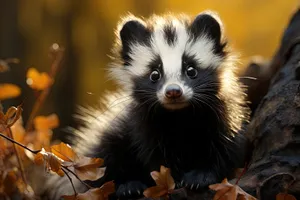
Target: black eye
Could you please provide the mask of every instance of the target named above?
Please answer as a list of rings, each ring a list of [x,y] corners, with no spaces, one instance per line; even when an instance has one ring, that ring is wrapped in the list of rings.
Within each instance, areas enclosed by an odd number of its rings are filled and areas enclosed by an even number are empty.
[[[150,75],[150,80],[153,82],[155,82],[159,80],[161,76],[160,72],[156,70],[152,71],[152,73]]]
[[[198,73],[196,69],[192,67],[188,67],[186,71],[187,76],[189,76],[191,78],[196,78]]]

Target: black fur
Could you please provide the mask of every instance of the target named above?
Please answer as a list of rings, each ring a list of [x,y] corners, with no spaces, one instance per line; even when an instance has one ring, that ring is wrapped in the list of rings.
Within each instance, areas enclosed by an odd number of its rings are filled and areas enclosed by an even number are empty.
[[[221,27],[219,23],[212,15],[208,14],[199,14],[194,20],[190,28],[191,36],[192,34],[194,41],[195,39],[196,41],[199,36],[205,35],[211,39],[215,42],[215,46],[214,53],[224,56],[226,54],[223,50],[226,45],[226,43],[222,43],[221,38],[222,36]]]
[[[174,45],[174,44],[177,40],[178,39],[177,36],[175,29],[175,27],[171,25],[168,25],[164,27],[164,35],[167,42],[170,46]]]
[[[215,68],[202,68],[193,55],[183,54],[181,80],[193,90],[194,94],[187,107],[177,110],[169,110],[162,106],[156,97],[156,93],[164,84],[165,80],[162,63],[158,54],[149,65],[149,72],[143,76],[132,77],[134,85],[131,95],[134,100],[125,108],[129,116],[117,118],[110,124],[113,128],[109,128],[102,134],[100,145],[95,149],[91,151],[91,156],[104,158],[106,169],[105,176],[96,184],[101,184],[107,181],[114,180],[117,187],[117,197],[140,196],[145,188],[155,184],[150,175],[150,171],[159,171],[161,164],[169,168],[178,186],[185,186],[191,189],[204,189],[210,184],[217,183],[230,176],[234,168],[243,161],[243,138],[232,130],[229,111],[225,105],[236,101],[226,102],[217,96],[220,91],[221,81],[219,71]],[[130,21],[125,24],[120,33],[122,44],[121,56],[124,62],[130,62],[128,55],[130,51],[130,43],[134,41],[147,45],[151,32],[144,27],[140,22]],[[198,16],[189,28],[195,38],[204,32],[215,41],[217,54],[225,56],[222,52],[224,46],[220,43],[221,34],[220,26],[214,18],[205,14]],[[170,46],[178,39],[172,29],[167,26],[164,30],[166,39]],[[152,70],[158,70],[161,74],[161,79],[154,83],[148,78]],[[198,77],[191,79],[186,75],[185,71],[189,66],[197,69]]]
[[[159,170],[160,164],[169,167],[178,185],[182,185],[192,189],[202,189],[206,187],[210,184],[220,182],[223,178],[228,177],[233,170],[241,160],[243,156],[243,151],[238,136],[234,138],[230,137],[228,133],[230,132],[226,116],[225,103],[214,96],[219,90],[217,84],[211,84],[210,90],[204,94],[211,96],[210,105],[202,103],[196,100],[188,107],[177,111],[170,111],[162,107],[159,103],[155,103],[155,92],[163,83],[154,83],[150,82],[149,77],[146,76],[135,80],[135,91],[133,95],[137,102],[132,104],[128,109],[131,114],[129,118],[118,121],[119,131],[104,133],[102,140],[101,146],[95,150],[96,154],[91,156],[104,157],[106,167],[106,174],[103,181],[114,180],[118,187],[117,195],[123,196],[128,196],[130,191],[131,195],[138,194],[137,189],[141,195],[144,188],[154,185],[154,183],[150,176],[150,171]],[[212,70],[203,70],[197,79],[189,80],[188,84],[194,88],[194,92],[201,95],[201,91],[197,91],[197,86],[209,83],[218,83],[218,74]]]

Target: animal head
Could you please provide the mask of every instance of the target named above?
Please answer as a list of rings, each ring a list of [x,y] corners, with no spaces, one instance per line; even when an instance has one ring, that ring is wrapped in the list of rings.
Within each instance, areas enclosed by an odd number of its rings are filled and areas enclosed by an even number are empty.
[[[243,99],[243,94],[236,80],[234,73],[235,57],[227,50],[226,43],[223,32],[223,25],[217,14],[210,11],[205,11],[193,18],[183,15],[177,16],[171,15],[157,16],[155,15],[146,20],[130,15],[124,18],[120,23],[116,32],[117,37],[116,44],[113,50],[114,58],[111,68],[111,77],[116,80],[123,86],[124,90],[128,89],[132,95],[138,102],[150,105],[158,103],[168,110],[179,110],[189,106],[199,105],[210,106],[212,101],[225,100],[230,100],[235,96],[240,95],[239,99]]]

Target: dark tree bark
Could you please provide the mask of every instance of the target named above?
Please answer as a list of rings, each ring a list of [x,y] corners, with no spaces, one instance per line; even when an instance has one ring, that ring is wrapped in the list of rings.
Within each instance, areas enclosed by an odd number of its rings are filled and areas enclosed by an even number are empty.
[[[270,71],[270,75],[273,75],[269,82],[269,87],[268,92],[261,101],[247,129],[246,135],[253,144],[253,151],[248,171],[242,178],[239,183],[242,188],[259,199],[274,200],[277,193],[286,191],[296,196],[300,200],[300,105],[300,25],[300,10],[298,10],[292,18],[283,36],[280,47],[273,59],[269,67]]]

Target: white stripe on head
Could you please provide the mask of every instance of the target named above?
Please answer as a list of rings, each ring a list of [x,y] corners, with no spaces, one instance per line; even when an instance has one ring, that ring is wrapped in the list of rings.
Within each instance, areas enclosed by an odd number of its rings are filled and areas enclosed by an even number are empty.
[[[129,66],[126,66],[126,67],[130,73],[134,76],[141,76],[148,72],[149,71],[148,64],[152,61],[155,56],[153,51],[151,48],[137,43],[138,44],[132,44],[131,47],[131,53],[129,54],[130,56],[133,60],[131,61]]]
[[[201,64],[200,67],[202,68],[206,68],[211,67],[216,68],[221,64],[222,60],[222,58],[214,53],[214,42],[205,35],[198,37],[198,39],[196,41],[190,40],[187,45],[186,47],[186,51],[188,55],[195,56],[195,57],[197,60],[197,62]]]
[[[154,32],[152,38],[152,45],[153,49],[160,57],[162,61],[165,75],[169,78],[176,77],[180,76],[181,72],[182,62],[182,56],[185,49],[186,42],[188,41],[188,34],[186,29],[184,25],[177,20],[172,20],[171,25],[175,28],[176,36],[177,39],[173,45],[169,45],[166,40],[164,34],[165,34],[163,29],[166,24],[167,23],[171,23],[169,22],[164,21],[161,18],[162,22],[158,24],[159,25],[154,28]]]

